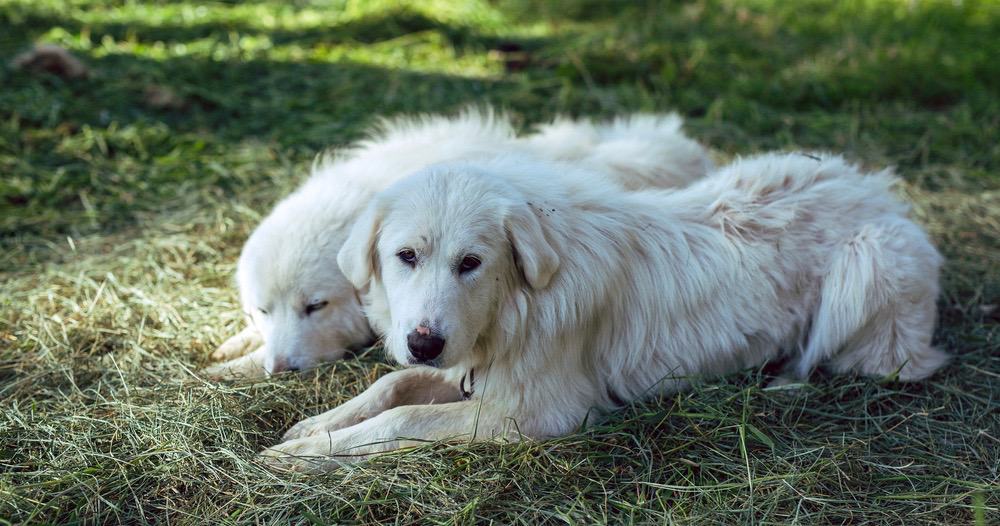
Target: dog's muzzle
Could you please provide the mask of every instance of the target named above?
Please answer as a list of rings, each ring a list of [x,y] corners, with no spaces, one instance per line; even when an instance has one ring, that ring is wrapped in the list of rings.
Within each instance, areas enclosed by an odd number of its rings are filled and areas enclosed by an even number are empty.
[[[416,363],[425,364],[434,360],[442,354],[445,344],[445,340],[424,327],[420,327],[407,335],[407,345],[410,353]]]

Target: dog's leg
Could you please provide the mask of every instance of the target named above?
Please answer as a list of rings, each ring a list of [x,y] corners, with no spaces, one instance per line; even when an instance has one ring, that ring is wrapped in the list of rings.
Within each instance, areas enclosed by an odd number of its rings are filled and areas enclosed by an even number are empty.
[[[200,371],[203,376],[218,380],[251,379],[263,378],[267,376],[267,372],[264,366],[265,355],[263,347],[243,356],[221,363],[210,366]]]
[[[356,425],[327,433],[290,440],[263,451],[260,458],[271,467],[299,471],[320,472],[363,460],[372,455],[435,441],[455,439],[472,440],[488,440],[502,433],[516,439],[519,428],[512,423],[505,434],[503,412],[479,400],[467,400],[442,404],[402,406],[387,410]]]
[[[429,367],[416,367],[390,373],[380,378],[361,394],[336,408],[319,415],[305,419],[294,426],[284,435],[283,441],[334,431],[363,422],[389,409],[397,407],[424,404],[436,404],[459,401],[462,397],[461,390],[456,383],[448,381],[443,371]]]
[[[252,325],[249,325],[241,331],[224,342],[212,353],[211,358],[218,361],[229,360],[247,355],[261,347],[264,343],[262,336]]]

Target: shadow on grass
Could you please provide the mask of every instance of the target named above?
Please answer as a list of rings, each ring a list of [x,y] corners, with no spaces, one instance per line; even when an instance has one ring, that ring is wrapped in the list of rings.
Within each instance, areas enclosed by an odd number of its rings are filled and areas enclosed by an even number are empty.
[[[88,56],[78,51],[93,73],[89,79],[68,82],[54,76],[34,75],[0,67],[0,117],[7,169],[13,176],[0,183],[0,238],[21,235],[60,236],[67,233],[114,229],[128,224],[139,214],[160,208],[176,197],[179,189],[197,181],[197,186],[227,193],[255,181],[230,176],[216,166],[234,161],[228,150],[249,141],[278,147],[298,160],[306,160],[324,148],[354,139],[375,117],[404,112],[446,112],[470,103],[499,102],[511,92],[509,82],[374,66],[341,60],[333,62],[257,59],[215,60],[201,56],[156,60],[122,52]],[[10,53],[27,47],[38,36],[58,26],[72,35],[87,35],[96,50],[104,37],[146,43],[161,41],[181,43],[204,38],[228,46],[231,33],[268,36],[275,44],[293,42],[308,48],[326,43],[349,42],[372,43],[428,30],[442,35],[456,50],[481,51],[503,44],[503,39],[478,33],[473,27],[448,25],[406,8],[397,8],[338,25],[264,32],[244,24],[86,24],[63,15],[10,5],[0,11],[0,21],[7,21],[9,30],[0,40],[0,49]],[[173,101],[164,105],[151,102],[150,90],[169,93]]]
[[[808,109],[839,110],[851,104],[905,102],[930,110],[944,110],[966,99],[991,100],[1000,90],[1000,63],[990,58],[992,43],[1000,34],[1000,16],[990,17],[975,10],[986,4],[974,1],[961,4],[929,3],[915,5],[903,14],[894,2],[876,3],[866,7],[839,7],[823,0],[810,0],[773,6],[735,5],[723,2],[637,2],[620,9],[614,16],[631,20],[633,24],[615,23],[607,13],[591,34],[578,34],[576,45],[568,51],[564,71],[572,82],[606,86],[636,83],[660,90],[676,98],[676,104],[689,114],[701,115],[724,103],[741,117],[741,101],[749,101],[782,111]]]
[[[544,3],[536,8],[542,16],[582,24],[554,30],[552,37],[517,42],[534,52],[525,73],[498,80],[391,69],[343,61],[216,60],[191,57],[158,61],[123,53],[85,57],[96,73],[91,79],[72,83],[0,69],[0,155],[0,168],[12,175],[0,183],[0,238],[23,234],[48,236],[127,225],[137,214],[166,205],[182,190],[230,192],[262,180],[232,175],[233,149],[250,141],[277,147],[296,161],[305,161],[320,149],[356,138],[374,116],[403,112],[448,111],[465,104],[490,102],[526,112],[534,121],[558,111],[604,115],[672,107],[693,118],[692,128],[712,145],[730,151],[800,145],[851,151],[851,142],[868,141],[891,152],[893,163],[910,164],[959,159],[980,168],[996,162],[978,114],[996,115],[1000,72],[982,44],[1000,33],[1000,21],[988,17],[975,23],[966,6],[928,5],[901,19],[888,6],[872,8],[843,27],[844,15],[820,0],[809,0],[796,7],[743,7],[708,0],[697,2],[638,2],[613,11],[594,2]],[[447,24],[405,8],[395,8],[338,25],[263,32],[245,23],[86,24],[59,13],[15,5],[0,9],[7,31],[0,38],[0,51],[14,52],[55,26],[99,44],[105,36],[139,42],[209,40],[222,47],[231,45],[230,34],[265,35],[274,43],[294,43],[307,47],[339,42],[372,43],[427,30],[442,35],[451,47],[480,52],[502,42],[470,25]],[[147,93],[152,86],[176,94],[177,107],[154,108]],[[535,6],[511,0],[497,4],[513,21]],[[947,127],[934,125],[935,114],[957,108]],[[860,123],[877,124],[870,140]]]
[[[154,61],[129,55],[113,55],[88,60],[96,73],[91,79],[75,83],[18,73],[0,73],[0,82],[10,90],[0,97],[4,123],[0,125],[10,176],[0,186],[0,238],[20,234],[56,234],[82,228],[79,215],[88,212],[102,230],[129,223],[136,214],[156,209],[177,196],[178,189],[197,181],[197,187],[229,192],[254,182],[214,165],[238,161],[234,150],[251,142],[266,150],[268,143],[299,152],[293,156],[305,161],[323,148],[355,138],[376,116],[407,112],[447,111],[485,98],[503,87],[492,81],[388,69],[353,63],[278,62],[259,60],[222,63],[189,58]],[[183,109],[150,109],[146,88],[167,85],[185,101]]]

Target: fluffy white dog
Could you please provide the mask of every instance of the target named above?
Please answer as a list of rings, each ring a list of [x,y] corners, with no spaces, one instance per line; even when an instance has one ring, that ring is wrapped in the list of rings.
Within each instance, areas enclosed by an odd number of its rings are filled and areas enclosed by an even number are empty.
[[[892,197],[890,173],[865,174],[839,157],[771,154],[739,161],[684,189],[623,192],[601,175],[516,155],[429,167],[397,183],[374,198],[354,226],[337,259],[354,286],[367,292],[367,313],[395,361],[415,366],[383,376],[362,394],[334,410],[298,423],[285,436],[286,441],[262,453],[270,464],[299,469],[322,469],[412,444],[458,437],[479,440],[498,436],[543,438],[566,434],[578,428],[592,409],[610,410],[628,401],[685,388],[693,376],[725,374],[787,354],[801,379],[819,364],[838,372],[916,380],[928,376],[945,363],[948,355],[930,346],[941,258],[919,226],[907,218],[907,206]]]
[[[205,370],[210,376],[254,376],[289,370],[298,370],[341,358],[350,348],[367,345],[374,339],[354,289],[336,265],[336,256],[350,226],[375,193],[408,174],[437,162],[518,152],[557,160],[597,164],[607,177],[622,187],[667,187],[683,185],[706,174],[712,167],[706,150],[681,132],[681,119],[675,115],[635,115],[604,124],[560,119],[526,138],[517,138],[511,121],[492,112],[469,112],[453,117],[404,118],[383,122],[369,139],[316,164],[311,176],[299,189],[279,203],[251,235],[243,249],[238,265],[237,278],[243,309],[251,321],[247,328],[222,344],[212,358],[233,360]]]

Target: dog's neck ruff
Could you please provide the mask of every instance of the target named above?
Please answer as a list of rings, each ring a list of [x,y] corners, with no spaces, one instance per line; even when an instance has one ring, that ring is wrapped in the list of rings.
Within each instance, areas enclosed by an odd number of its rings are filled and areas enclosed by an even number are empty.
[[[459,389],[462,396],[463,400],[469,400],[474,393],[475,383],[474,372],[474,368],[469,370],[468,375],[463,375],[460,381]],[[469,387],[467,391],[465,385],[466,376],[470,377],[469,378]]]

